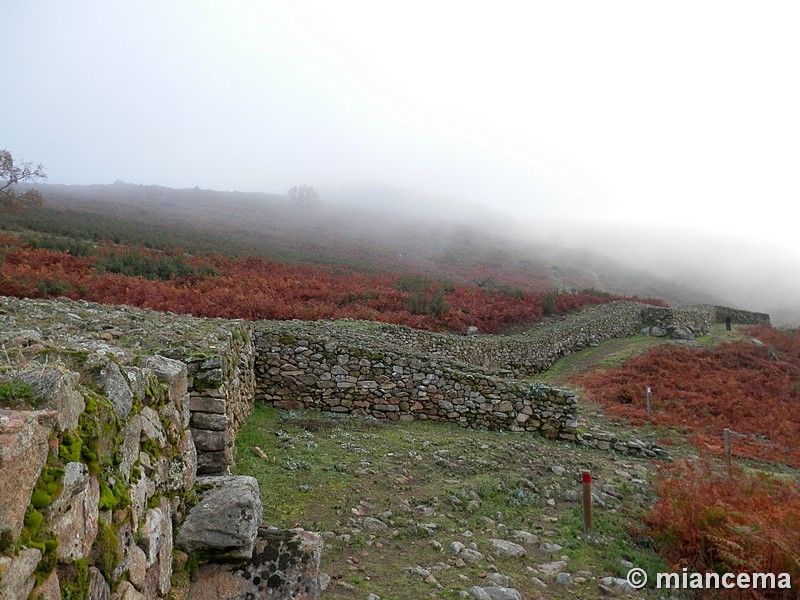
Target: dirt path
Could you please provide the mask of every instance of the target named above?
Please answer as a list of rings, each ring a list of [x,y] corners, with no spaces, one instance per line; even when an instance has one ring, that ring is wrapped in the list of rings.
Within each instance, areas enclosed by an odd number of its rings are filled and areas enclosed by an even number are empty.
[[[596,367],[607,369],[620,367],[629,357],[641,355],[651,348],[666,343],[678,343],[674,340],[643,335],[636,335],[628,338],[615,338],[603,341],[598,346],[584,349],[560,359],[548,370],[536,375],[533,379],[539,380],[556,385],[566,385],[571,377],[581,373],[585,373]],[[709,334],[698,338],[697,344],[704,347],[710,347],[723,342],[741,338],[746,336],[738,331],[739,326],[734,326],[733,332],[726,332],[723,324],[714,324]]]
[[[631,356],[642,354],[652,347],[665,343],[665,339],[638,335],[630,338],[616,338],[604,341],[596,347],[588,348],[564,357],[559,360],[547,371],[537,374],[534,379],[540,380],[556,385],[566,385],[570,378],[599,366],[609,368],[620,366]]]

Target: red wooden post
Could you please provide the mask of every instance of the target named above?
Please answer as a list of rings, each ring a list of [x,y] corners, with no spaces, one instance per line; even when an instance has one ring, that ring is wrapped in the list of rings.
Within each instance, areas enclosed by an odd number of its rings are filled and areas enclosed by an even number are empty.
[[[581,476],[583,487],[584,526],[584,533],[590,533],[592,529],[592,507],[591,484],[592,480],[590,471],[582,471]]]

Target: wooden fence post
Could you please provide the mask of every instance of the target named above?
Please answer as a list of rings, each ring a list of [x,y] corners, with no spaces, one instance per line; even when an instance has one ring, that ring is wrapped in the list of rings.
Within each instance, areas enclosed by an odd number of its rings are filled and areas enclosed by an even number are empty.
[[[724,446],[726,466],[729,478],[731,474],[732,465],[731,450],[731,430],[728,428],[724,428]]]
[[[584,533],[590,533],[592,529],[592,505],[591,484],[592,480],[590,471],[582,471],[581,478],[583,486],[583,497],[584,519]]]

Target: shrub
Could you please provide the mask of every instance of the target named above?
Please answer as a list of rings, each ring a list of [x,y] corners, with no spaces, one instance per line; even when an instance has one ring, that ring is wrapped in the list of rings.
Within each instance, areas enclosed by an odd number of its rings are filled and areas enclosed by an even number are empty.
[[[34,405],[36,401],[36,394],[30,385],[20,378],[15,377],[5,382],[0,385],[0,402],[8,406],[15,407],[24,404]]]
[[[45,297],[62,296],[67,294],[71,290],[71,285],[67,282],[53,280],[45,278],[39,281],[36,286],[37,291],[40,296]]]
[[[730,476],[714,471],[707,461],[694,463],[682,462],[668,469],[656,488],[660,497],[646,517],[647,533],[653,538],[674,568],[686,567],[691,571],[791,573],[796,588],[800,580],[800,487],[796,483],[782,480],[759,473],[753,474],[735,468]]]

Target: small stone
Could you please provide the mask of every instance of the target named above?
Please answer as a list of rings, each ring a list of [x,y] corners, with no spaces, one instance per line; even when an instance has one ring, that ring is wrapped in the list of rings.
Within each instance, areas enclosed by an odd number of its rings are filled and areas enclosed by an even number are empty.
[[[572,585],[575,583],[570,573],[563,572],[559,572],[556,576],[556,583],[563,585],[568,585],[566,586]]]
[[[379,519],[372,517],[365,517],[363,520],[363,528],[371,530],[379,530],[388,529],[388,525],[384,522]]]
[[[476,550],[468,548],[464,548],[460,553],[459,556],[468,562],[478,562],[484,560],[484,555]]]
[[[557,544],[545,542],[541,544],[541,549],[552,554],[562,551],[562,545]]]
[[[458,541],[453,541],[449,546],[450,550],[455,554],[459,554],[465,547],[466,546],[462,543]]]
[[[498,539],[490,539],[489,542],[497,553],[507,556],[520,557],[527,555],[525,548],[518,544],[506,540]]]
[[[549,563],[545,563],[538,566],[538,570],[546,575],[552,575],[559,572],[563,570],[567,567],[567,562],[562,560],[554,561]]]

